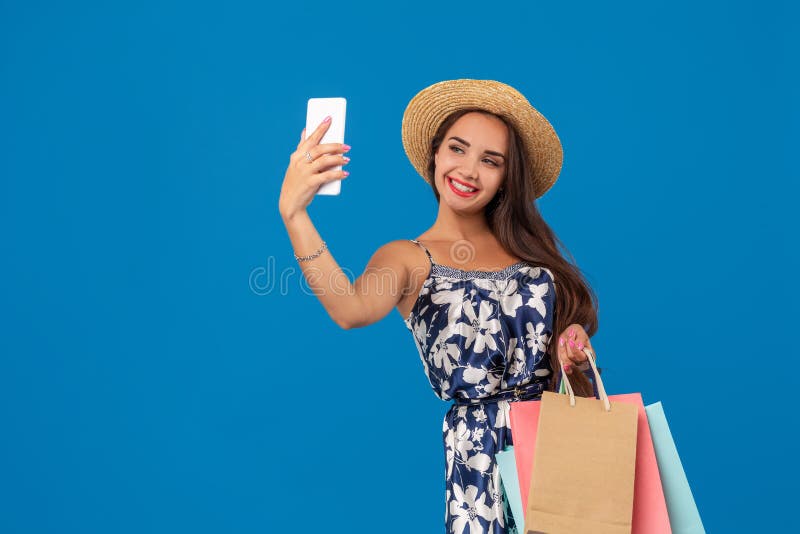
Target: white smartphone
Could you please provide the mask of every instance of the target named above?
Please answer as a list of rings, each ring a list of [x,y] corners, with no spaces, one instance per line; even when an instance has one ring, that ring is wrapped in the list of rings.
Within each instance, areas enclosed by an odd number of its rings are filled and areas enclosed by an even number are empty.
[[[308,102],[305,135],[306,139],[316,130],[326,116],[331,115],[331,123],[327,131],[321,139],[319,144],[332,143],[344,143],[346,107],[346,99],[338,97],[330,98],[310,98]],[[342,179],[328,182],[322,185],[315,194],[319,195],[340,195]],[[328,170],[341,170],[343,165],[338,165]]]

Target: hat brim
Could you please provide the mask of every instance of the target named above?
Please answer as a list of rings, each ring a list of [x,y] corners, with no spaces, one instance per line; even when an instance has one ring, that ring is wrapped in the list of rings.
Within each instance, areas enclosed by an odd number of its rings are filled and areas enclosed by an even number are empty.
[[[427,168],[430,155],[430,143],[438,128],[449,115],[458,110],[473,108],[485,110],[502,117],[512,124],[521,138],[525,149],[525,160],[531,172],[532,185],[536,198],[542,196],[557,180],[563,161],[563,149],[555,130],[545,117],[534,108],[522,94],[512,87],[494,80],[457,79],[438,82],[424,89],[412,98],[405,110],[402,123],[402,142],[408,158],[419,175],[429,183]]]

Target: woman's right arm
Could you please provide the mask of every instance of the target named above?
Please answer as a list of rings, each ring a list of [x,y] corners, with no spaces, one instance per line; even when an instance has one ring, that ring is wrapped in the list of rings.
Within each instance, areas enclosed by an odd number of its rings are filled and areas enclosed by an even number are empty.
[[[351,283],[334,258],[330,250],[325,250],[318,257],[299,263],[305,279],[330,316],[337,324],[346,329],[365,326],[383,318],[398,303],[409,282],[408,270],[404,258],[404,247],[398,242],[391,242],[378,249],[370,260],[364,273]],[[319,145],[320,140],[331,123],[323,123],[304,141],[302,135],[296,151],[292,154],[282,188],[279,203],[279,210],[295,253],[299,256],[309,256],[321,247],[323,241],[306,210],[321,184],[343,178],[347,175],[342,171],[328,171],[330,167],[346,163],[341,154],[350,148],[345,145],[335,143]],[[304,157],[306,152],[310,152],[314,161],[310,164]]]

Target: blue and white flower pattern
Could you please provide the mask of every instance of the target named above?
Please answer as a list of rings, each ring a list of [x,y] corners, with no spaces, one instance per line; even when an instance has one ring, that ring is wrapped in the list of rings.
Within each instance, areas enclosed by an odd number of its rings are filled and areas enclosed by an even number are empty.
[[[547,388],[552,372],[546,351],[552,336],[555,289],[552,273],[549,269],[520,262],[499,271],[466,271],[434,263],[429,253],[431,270],[405,323],[413,335],[426,374],[435,394],[444,401],[455,400],[445,414],[442,427],[445,458],[445,529],[447,534],[481,533],[516,534],[518,527],[510,513],[494,454],[512,443],[509,418],[509,400],[479,400],[524,386],[538,395]]]

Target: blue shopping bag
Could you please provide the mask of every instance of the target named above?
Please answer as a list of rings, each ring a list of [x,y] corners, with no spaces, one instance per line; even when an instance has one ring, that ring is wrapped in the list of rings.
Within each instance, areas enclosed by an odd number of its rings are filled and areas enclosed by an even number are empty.
[[[653,442],[671,527],[673,534],[706,534],[686,476],[660,401],[645,407]]]

